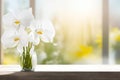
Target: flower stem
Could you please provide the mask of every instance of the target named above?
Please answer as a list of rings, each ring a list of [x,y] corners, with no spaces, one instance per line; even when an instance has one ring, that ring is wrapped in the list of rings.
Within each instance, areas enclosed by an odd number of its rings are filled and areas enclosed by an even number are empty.
[[[32,57],[30,53],[31,47],[32,49],[32,44],[30,42],[27,47],[23,47],[23,53],[21,57],[23,57],[19,59],[23,59],[19,61],[21,61],[21,63],[23,70],[32,70]]]

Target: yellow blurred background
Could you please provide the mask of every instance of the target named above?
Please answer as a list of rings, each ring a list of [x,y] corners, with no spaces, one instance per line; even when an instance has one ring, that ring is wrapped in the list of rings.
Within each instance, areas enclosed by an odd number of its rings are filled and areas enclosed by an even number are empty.
[[[40,19],[47,18],[51,20],[54,26],[56,31],[56,35],[53,44],[49,43],[39,43],[41,44],[36,47],[37,56],[38,60],[38,64],[102,64],[102,0],[35,0],[35,14],[36,18]],[[3,1],[4,7],[3,12],[5,13],[4,14],[8,12],[12,9],[24,9],[29,8],[30,4],[30,1],[28,0],[12,0],[14,1],[9,0],[5,0]],[[14,49],[4,49],[3,52],[4,55],[3,60],[3,64],[18,64],[19,60],[18,58],[19,58],[18,52]],[[120,35],[117,35],[117,37],[115,37],[117,33],[119,34],[120,31],[118,27],[111,27],[110,34],[110,41],[112,41],[111,39],[115,38],[117,40],[112,40],[115,42],[111,42],[110,45],[110,50],[111,48],[115,50],[116,50],[116,44],[113,45],[112,43],[114,43],[117,41],[119,41],[120,43]],[[4,27],[3,25],[3,29],[4,31]],[[115,49],[114,47],[115,45]]]

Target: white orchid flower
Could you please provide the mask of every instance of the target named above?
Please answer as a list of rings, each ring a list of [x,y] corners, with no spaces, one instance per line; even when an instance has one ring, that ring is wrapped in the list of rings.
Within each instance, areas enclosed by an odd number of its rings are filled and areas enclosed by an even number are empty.
[[[7,14],[3,16],[3,24],[7,25],[5,26],[10,26],[19,27],[19,25],[23,25],[24,27],[28,27],[33,19],[34,19],[34,17],[32,13],[32,9],[30,7],[29,9],[21,11],[17,11],[17,10],[13,12],[12,10],[9,14],[8,12]]]
[[[51,22],[50,21],[46,21],[34,20],[31,24],[29,28],[31,29],[30,37],[31,36],[30,38],[33,38],[29,40],[32,40],[35,45],[38,45],[40,42],[41,39],[43,42],[52,42],[55,35],[55,31],[53,26]]]
[[[18,50],[21,54],[23,51],[23,46],[27,46],[28,44],[28,36],[26,32],[25,33],[24,29],[20,28],[22,29],[16,30],[15,28],[11,28],[11,29],[6,30],[3,34],[1,38],[2,43],[5,48],[10,48],[17,47]]]

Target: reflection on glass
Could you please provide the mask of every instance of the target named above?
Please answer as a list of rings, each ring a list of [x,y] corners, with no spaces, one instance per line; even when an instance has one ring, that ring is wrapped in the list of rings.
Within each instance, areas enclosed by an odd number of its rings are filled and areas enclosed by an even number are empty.
[[[120,21],[119,23],[120,19],[120,7],[119,3],[120,5],[120,0],[110,0],[110,50],[109,48],[110,52],[110,63],[113,64],[120,64]]]
[[[36,0],[36,17],[41,19],[46,18],[51,19],[55,27],[56,31],[56,35],[54,44],[44,44],[42,47],[42,48],[43,49],[39,48],[38,53],[39,56],[38,61],[39,63],[50,64],[56,64],[54,63],[61,64],[100,64],[101,62],[101,51],[102,45],[101,24],[101,8],[102,4],[101,0]],[[39,51],[40,50],[43,50],[41,51],[43,52]],[[43,57],[44,55],[44,59]]]

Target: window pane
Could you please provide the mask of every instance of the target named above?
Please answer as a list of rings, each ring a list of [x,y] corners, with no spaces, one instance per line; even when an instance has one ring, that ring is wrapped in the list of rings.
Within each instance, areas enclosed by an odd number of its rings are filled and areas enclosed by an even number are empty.
[[[41,19],[46,18],[50,19],[53,23],[56,30],[56,36],[54,42],[54,44],[49,44],[41,43],[39,47],[37,48],[38,62],[39,64],[43,63],[41,64],[101,64],[102,62],[102,20],[102,0],[36,0],[36,18]]]
[[[9,12],[9,11],[18,9],[21,10],[27,8],[29,8],[29,0],[3,0],[3,15]],[[12,48],[14,49],[6,49],[2,48],[3,60],[2,59],[4,65],[5,64],[17,64],[18,62],[19,57],[18,59],[18,54],[16,50],[17,49]],[[2,32],[4,32],[5,27],[6,28],[3,24],[2,28]]]
[[[110,0],[110,50],[109,48],[110,52],[110,63],[113,64],[119,64],[120,62],[120,0]]]

